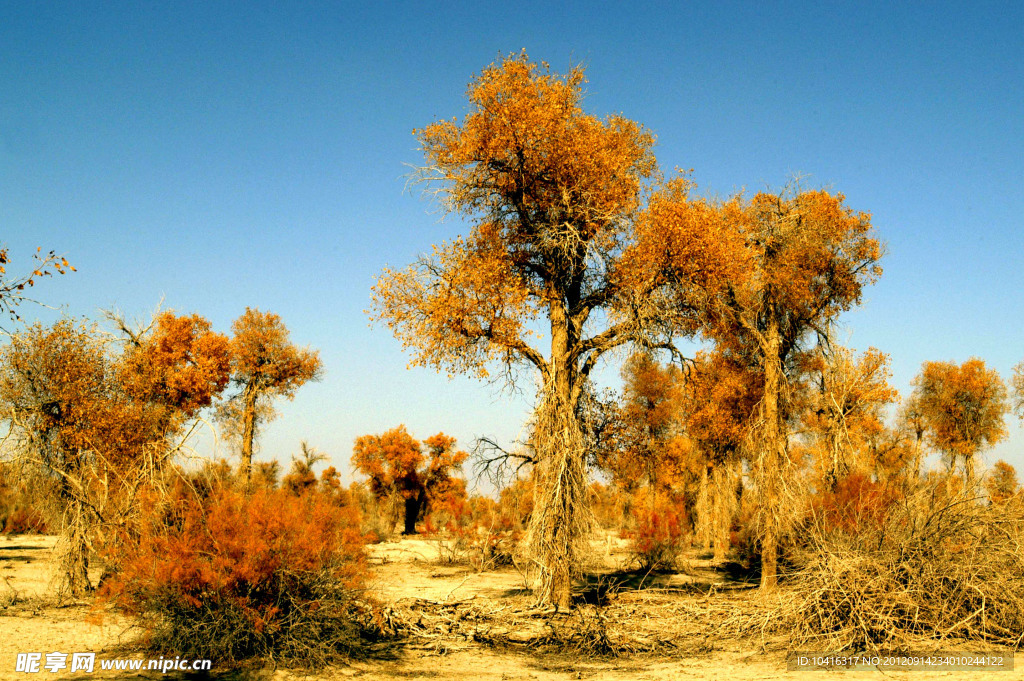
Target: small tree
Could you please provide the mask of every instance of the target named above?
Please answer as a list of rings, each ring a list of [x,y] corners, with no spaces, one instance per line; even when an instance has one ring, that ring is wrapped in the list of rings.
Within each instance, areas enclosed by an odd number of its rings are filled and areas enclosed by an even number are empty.
[[[848,476],[863,464],[877,464],[878,470],[887,471],[890,467],[883,465],[894,447],[882,446],[885,429],[882,410],[898,398],[898,392],[889,385],[889,356],[872,347],[858,356],[853,350],[831,343],[824,347],[815,361],[818,369],[814,378],[817,390],[812,393],[810,407],[805,418],[805,426],[818,440],[819,467],[825,487],[834,493],[840,480]]]
[[[395,494],[403,499],[404,535],[416,534],[416,522],[432,503],[442,499],[458,486],[451,474],[459,469],[468,456],[467,452],[454,450],[455,439],[440,433],[429,438],[423,443],[427,451],[401,425],[380,435],[366,435],[357,439],[353,450],[352,463],[355,469],[367,476],[373,493],[380,501]]]
[[[991,503],[997,505],[1002,505],[1017,495],[1020,490],[1016,472],[1013,466],[1001,460],[996,462],[985,480],[985,486],[988,498]]]
[[[742,448],[749,435],[757,405],[761,398],[761,377],[739,357],[719,351],[698,353],[684,386],[682,410],[684,427],[700,453],[702,461],[702,491],[697,511],[704,532],[705,546],[713,540],[715,561],[725,560],[738,481],[732,478],[740,460]]]
[[[11,424],[15,447],[22,453],[25,467],[52,481],[54,505],[63,542],[63,585],[75,596],[90,588],[88,576],[88,547],[99,531],[120,524],[132,507],[132,498],[146,474],[151,473],[175,450],[169,439],[223,388],[227,380],[227,339],[210,331],[208,322],[197,316],[179,317],[165,312],[148,331],[135,337],[121,355],[94,328],[63,319],[49,328],[37,324],[14,336],[0,354],[0,401]]]
[[[631,492],[642,484],[668,486],[678,485],[689,472],[692,462],[679,456],[689,453],[689,449],[674,441],[682,437],[681,410],[683,375],[677,366],[660,364],[648,353],[641,352],[629,357],[622,370],[623,392],[621,401],[613,411],[597,452],[597,465],[612,475],[613,481],[622,489]]]
[[[978,453],[1002,440],[1007,433],[1003,418],[1009,409],[1006,387],[996,371],[987,368],[981,359],[972,358],[960,365],[950,362],[925,362],[920,373],[912,382],[915,387],[914,395],[927,424],[932,445],[950,457],[951,467],[955,467],[957,458],[963,458],[965,483],[969,489],[975,484],[975,458]]]
[[[221,411],[221,419],[236,422],[241,428],[242,473],[246,481],[250,480],[254,442],[260,421],[273,416],[271,403],[274,397],[294,398],[297,389],[307,382],[319,380],[322,372],[322,364],[318,352],[297,347],[289,341],[289,332],[278,315],[247,307],[245,313],[232,323],[231,358],[231,381],[238,391]]]

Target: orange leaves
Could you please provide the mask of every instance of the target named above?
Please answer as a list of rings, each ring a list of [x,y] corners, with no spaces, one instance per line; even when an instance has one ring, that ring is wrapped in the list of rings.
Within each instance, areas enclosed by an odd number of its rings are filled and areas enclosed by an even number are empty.
[[[247,307],[245,313],[232,323],[233,337],[230,344],[232,380],[240,384],[254,384],[259,391],[291,398],[299,387],[308,381],[317,379],[322,370],[322,363],[318,352],[296,347],[290,343],[289,332],[278,315]]]
[[[537,316],[529,301],[530,291],[516,271],[512,260],[503,248],[493,225],[488,224],[475,229],[469,239],[461,239],[435,250],[434,258],[420,262],[402,271],[385,270],[372,290],[374,318],[385,321],[407,348],[415,348],[416,354],[413,364],[433,367],[455,373],[475,373],[482,378],[487,376],[486,364],[491,360],[502,360],[524,348],[524,339],[530,335],[523,325]]]
[[[393,489],[403,492],[416,492],[422,487],[419,470],[425,459],[419,443],[408,433],[403,424],[380,435],[367,435],[357,438],[353,451],[352,463],[355,468],[369,477],[372,489],[379,496]]]
[[[505,226],[510,234],[532,228],[522,218],[538,218],[537,222],[569,222],[595,235],[597,230],[606,229],[609,216],[626,214],[635,208],[642,179],[654,173],[655,163],[650,151],[654,138],[635,123],[615,116],[602,121],[581,112],[583,71],[578,67],[565,76],[552,75],[545,66],[534,65],[523,52],[488,67],[470,85],[468,93],[470,112],[463,121],[441,121],[416,132],[428,162],[444,185],[445,201],[450,210],[470,215],[509,216]],[[510,208],[522,211],[519,216],[507,212]]]
[[[655,193],[637,222],[637,240],[624,257],[631,265],[622,269],[625,280],[642,281],[649,287],[665,283],[673,288],[677,303],[698,313],[706,333],[723,340],[741,333],[762,333],[770,310],[786,340],[792,344],[813,325],[831,318],[860,301],[861,287],[874,281],[882,273],[876,262],[882,255],[882,245],[874,238],[869,215],[847,209],[842,195],[819,191],[785,191],[779,194],[759,193],[748,199],[739,194],[724,202],[690,198],[686,180],[677,180]]]
[[[128,351],[123,361],[123,379],[129,392],[140,399],[161,402],[180,410],[182,417],[191,418],[202,408],[209,406],[214,398],[226,387],[229,375],[229,344],[226,336],[211,331],[209,322],[198,315],[178,316],[166,311],[157,318],[155,330],[139,346]]]
[[[763,378],[735,359],[720,352],[707,353],[699,352],[687,377],[683,393],[682,412],[686,431],[698,444],[710,464],[719,465],[736,456],[749,429],[754,411],[762,395]]]
[[[920,373],[913,381],[918,409],[922,414],[929,429],[929,437],[936,448],[951,455],[969,458],[986,446],[994,445],[1007,435],[1003,417],[1009,410],[1006,387],[996,371],[987,368],[981,359],[972,358],[960,365],[950,362],[925,362]]]
[[[637,220],[635,242],[626,250],[617,274],[623,283],[638,291],[651,291],[667,284],[686,305],[718,293],[728,286],[738,288],[752,272],[751,255],[746,249],[741,221],[744,217],[736,199],[723,205],[704,199],[690,199],[689,194],[690,182],[679,177],[657,191]]]
[[[598,453],[599,464],[610,472],[619,485],[629,489],[642,482],[663,487],[677,486],[688,473],[693,455],[691,442],[681,434],[681,407],[684,377],[678,368],[671,365],[663,366],[647,354],[639,353],[630,357],[623,369],[624,393],[622,402],[614,411],[602,439],[602,451]]]
[[[985,480],[985,486],[988,498],[992,504],[1003,505],[1020,494],[1020,488],[1014,467],[1001,460],[996,462]]]
[[[881,530],[890,507],[899,499],[899,491],[886,486],[880,482],[874,482],[863,473],[855,472],[838,480],[834,490],[822,492],[812,501],[811,514],[824,528],[851,536],[857,536],[872,530]]]
[[[144,442],[151,429],[151,414],[145,410],[132,408],[124,399],[105,348],[90,328],[79,326],[68,320],[61,320],[49,328],[37,324],[14,336],[3,350],[0,378],[0,400],[8,405],[23,437],[35,441],[38,454],[52,470],[67,473],[77,472],[85,452],[96,451],[109,461],[120,463]]]
[[[179,653],[233,660],[288,649],[287,638],[294,627],[299,638],[307,627],[318,636],[330,630],[331,618],[350,619],[349,601],[364,582],[367,573],[362,538],[352,508],[335,505],[329,497],[316,492],[297,497],[282,490],[258,490],[250,494],[215,488],[206,498],[196,497],[187,486],[182,495],[166,504],[148,497],[142,533],[116,546],[119,571],[103,588],[102,595],[141,617],[141,624],[159,635]]]
[[[450,503],[465,498],[465,482],[452,477],[468,457],[467,452],[454,450],[455,439],[442,433],[431,436],[422,445],[409,434],[403,424],[380,435],[367,435],[357,438],[353,450],[352,463],[354,468],[369,477],[371,490],[379,499],[394,493],[403,496],[408,506],[407,531],[414,531],[415,527],[408,527],[410,523],[414,524],[425,504],[429,505]]]
[[[610,307],[615,288],[608,276],[617,260],[646,181],[656,174],[652,136],[637,123],[615,116],[600,120],[581,110],[583,74],[580,68],[558,77],[520,53],[490,66],[471,83],[468,95],[470,110],[463,120],[440,121],[416,132],[427,162],[419,175],[447,210],[473,219],[475,224],[469,236],[445,245],[407,270],[384,270],[374,288],[372,319],[385,321],[405,346],[415,352],[413,363],[487,378],[487,364],[501,363],[509,376],[512,366],[526,361],[547,374],[550,361],[562,361],[572,347],[553,350],[549,359],[529,345],[529,323],[546,315],[553,326],[564,327],[572,314],[574,326],[582,328],[593,309]],[[629,339],[619,333],[603,343],[598,353]],[[551,328],[553,339],[562,329]]]

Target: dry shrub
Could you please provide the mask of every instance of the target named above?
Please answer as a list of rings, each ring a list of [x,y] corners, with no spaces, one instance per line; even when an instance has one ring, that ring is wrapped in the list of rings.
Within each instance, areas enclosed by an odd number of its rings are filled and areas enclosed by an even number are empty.
[[[103,596],[139,618],[153,649],[186,656],[228,662],[256,658],[313,666],[325,664],[339,656],[357,651],[372,614],[359,597],[367,569],[356,515],[320,492],[296,496],[282,490],[259,489],[249,495],[230,489],[216,489],[204,496],[184,493],[162,504],[151,498],[154,511],[138,537],[120,541],[119,572],[104,585]]]
[[[671,569],[676,567],[682,553],[689,543],[688,522],[685,505],[681,499],[673,499],[661,493],[649,493],[646,499],[639,499],[634,507],[635,527],[623,534],[629,541],[628,550],[631,560],[641,570]]]
[[[42,514],[34,508],[16,506],[0,519],[1,532],[9,535],[24,534],[47,534],[48,526]]]
[[[458,564],[467,565],[480,572],[514,565],[517,547],[522,538],[522,532],[511,530],[500,530],[475,525],[467,527],[450,527],[445,533],[438,533],[437,538],[438,560],[444,564]]]
[[[29,481],[16,465],[7,461],[0,461],[0,532],[10,535],[17,534],[44,534],[48,532],[48,526],[43,511],[44,505],[39,497],[39,489],[35,490],[36,494],[32,494],[32,486],[45,487],[45,481]]]
[[[853,537],[865,531],[878,531],[882,530],[889,511],[898,498],[898,490],[871,479],[863,473],[856,472],[838,481],[834,490],[826,492],[812,500],[811,509],[811,516],[818,526]]]
[[[898,502],[890,491],[860,482],[850,483],[813,511],[804,529],[805,549],[804,564],[791,581],[793,599],[777,613],[774,622],[793,632],[796,642],[819,644],[829,649],[861,648],[890,650],[926,639],[982,641],[1018,647],[1024,638],[1024,510],[1020,505],[1000,508],[981,504],[978,498],[960,493],[949,495],[944,480],[922,485]]]

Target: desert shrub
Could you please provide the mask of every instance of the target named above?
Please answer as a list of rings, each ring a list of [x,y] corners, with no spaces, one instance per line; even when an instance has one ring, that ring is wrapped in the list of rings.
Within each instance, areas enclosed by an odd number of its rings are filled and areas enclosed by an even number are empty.
[[[647,492],[633,507],[635,526],[623,534],[629,540],[628,551],[632,562],[640,569],[646,570],[659,569],[671,569],[676,567],[680,556],[688,543],[688,519],[683,501],[662,493]]]
[[[516,478],[508,485],[500,490],[498,508],[501,525],[518,530],[525,530],[528,526],[533,513],[536,483],[532,475],[528,477]]]
[[[873,481],[866,475],[859,471],[837,481],[834,490],[824,491],[812,499],[807,522],[852,536],[858,535],[866,531],[876,531],[882,528],[890,508],[899,497],[899,491],[880,482]]]
[[[44,534],[49,530],[44,511],[45,505],[45,496],[39,488],[46,486],[46,481],[37,479],[29,482],[12,462],[0,461],[0,532],[7,534],[29,534],[33,533]]]
[[[48,534],[48,526],[43,515],[37,509],[30,507],[16,506],[6,513],[5,517],[0,518],[3,533],[11,535],[18,534]]]
[[[450,526],[446,531],[437,533],[436,540],[439,562],[443,564],[456,564],[467,565],[480,572],[513,565],[516,549],[523,536],[522,531],[501,529],[474,524],[467,526]]]
[[[153,649],[186,656],[232,662],[257,658],[316,666],[358,649],[371,614],[360,598],[366,567],[358,521],[350,506],[339,506],[320,492],[296,496],[283,490],[256,489],[250,496],[231,489],[218,489],[204,497],[185,493],[165,504],[154,503],[152,516],[136,537],[120,539],[118,573],[104,585],[102,596],[138,617]]]
[[[977,640],[1020,646],[1024,621],[1024,509],[1016,506],[993,508],[966,494],[950,495],[945,481],[935,480],[916,489],[903,500],[883,504],[878,496],[867,495],[869,511],[863,515],[857,533],[825,516],[805,527],[803,564],[791,581],[792,606],[783,609],[777,621],[802,643],[814,642],[830,649],[853,647],[888,649],[911,645],[920,638]]]

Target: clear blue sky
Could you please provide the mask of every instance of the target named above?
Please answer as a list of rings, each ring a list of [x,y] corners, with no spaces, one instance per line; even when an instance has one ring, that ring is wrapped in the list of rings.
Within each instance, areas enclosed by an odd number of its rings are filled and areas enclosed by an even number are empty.
[[[224,332],[247,305],[280,313],[298,343],[321,349],[327,372],[323,383],[303,388],[262,437],[262,456],[286,459],[303,437],[346,467],[354,437],[404,423],[421,438],[443,429],[466,445],[478,434],[510,441],[520,430],[528,400],[499,394],[478,383],[405,368],[408,359],[386,329],[368,327],[369,288],[383,265],[403,266],[436,242],[466,230],[456,219],[440,222],[433,206],[405,188],[405,173],[421,159],[411,129],[465,112],[465,88],[472,76],[501,55],[522,49],[560,72],[579,62],[588,67],[587,108],[593,114],[623,113],[655,131],[662,168],[688,167],[704,192],[778,187],[795,174],[847,194],[849,206],[870,212],[888,247],[883,278],[845,320],[852,347],[875,346],[892,354],[896,386],[905,394],[922,361],[982,357],[1005,377],[1024,356],[1024,11],[1022,3],[807,3],[671,3],[628,6],[622,3],[277,3],[1,2],[0,7],[0,240],[11,249],[16,271],[38,245],[64,253],[80,271],[37,287],[36,296],[79,316],[112,306],[142,317],[164,296],[166,307],[205,315]],[[1014,417],[1010,442],[991,453],[1024,469],[1024,438]],[[26,318],[53,319],[48,311],[24,307]]]

